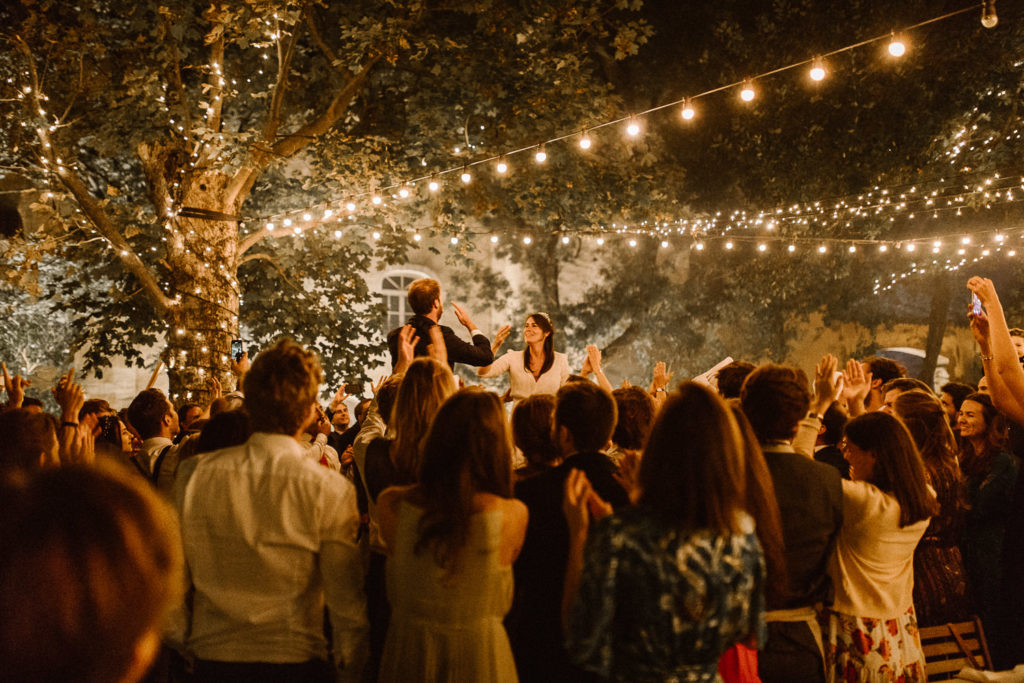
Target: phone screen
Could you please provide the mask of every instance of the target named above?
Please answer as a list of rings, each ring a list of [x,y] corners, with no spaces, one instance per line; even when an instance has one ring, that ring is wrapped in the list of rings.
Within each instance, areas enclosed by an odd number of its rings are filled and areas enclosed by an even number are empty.
[[[972,312],[975,316],[981,314],[982,310],[982,305],[979,298],[976,294],[972,294]]]
[[[237,362],[239,362],[243,353],[243,343],[241,339],[236,339],[231,342],[231,355],[233,359]]]

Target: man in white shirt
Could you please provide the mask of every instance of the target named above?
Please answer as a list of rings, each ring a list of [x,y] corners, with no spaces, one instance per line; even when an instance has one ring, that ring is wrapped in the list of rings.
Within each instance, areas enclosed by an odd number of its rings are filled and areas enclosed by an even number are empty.
[[[363,570],[356,539],[359,522],[355,490],[351,482],[306,457],[298,438],[316,416],[315,405],[321,374],[318,358],[289,339],[258,355],[244,381],[246,408],[257,431],[246,443],[182,461],[175,486],[175,505],[179,510],[188,575],[193,593],[191,605],[172,636],[196,657],[195,681],[294,681],[324,683],[336,680],[359,680],[365,655],[366,617],[362,584]],[[333,635],[334,666],[327,665],[328,645],[324,632],[325,603]]]

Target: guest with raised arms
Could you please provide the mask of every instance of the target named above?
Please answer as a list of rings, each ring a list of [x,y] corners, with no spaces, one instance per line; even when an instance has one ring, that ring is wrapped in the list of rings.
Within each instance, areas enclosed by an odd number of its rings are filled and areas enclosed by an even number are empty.
[[[525,347],[522,351],[509,351],[492,363],[478,369],[477,373],[479,377],[496,377],[506,373],[510,375],[511,397],[515,402],[537,393],[555,394],[571,375],[566,354],[554,351],[554,327],[547,313],[537,312],[527,317],[523,332]]]

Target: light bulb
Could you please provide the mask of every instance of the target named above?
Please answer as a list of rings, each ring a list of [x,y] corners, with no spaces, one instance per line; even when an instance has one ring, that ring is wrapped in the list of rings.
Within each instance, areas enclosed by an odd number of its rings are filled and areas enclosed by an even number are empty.
[[[372,203],[376,205],[380,205],[382,202],[382,197],[376,195],[372,197]]]
[[[640,127],[634,117],[630,117],[627,124],[627,132],[631,137],[635,137],[639,135],[640,131]]]
[[[767,245],[762,243],[757,246],[759,252],[765,252],[767,248]]]
[[[632,247],[636,247],[637,245],[637,243],[636,239],[630,239],[629,242],[629,246]]]
[[[323,215],[323,219],[325,220],[329,219],[333,215],[333,211],[330,209],[325,209]]]
[[[402,198],[406,198],[408,197],[410,193],[408,188],[404,187],[402,187],[399,191],[399,196]]]
[[[826,253],[827,249],[826,245],[822,245],[818,247],[818,252],[822,254]]]
[[[292,221],[293,220],[285,218],[287,219],[284,219],[283,224],[285,227],[289,227],[292,225]]]
[[[998,19],[995,8],[995,0],[984,0],[983,5],[981,22],[984,27],[990,29],[995,27],[998,23]]]
[[[787,251],[791,253],[795,252],[796,248],[795,245],[791,244],[787,246]]]
[[[743,101],[750,102],[755,98],[756,94],[754,88],[752,79],[746,79],[743,84],[740,96]]]
[[[699,242],[695,245],[695,249],[698,251],[703,251],[704,249],[704,244]]]
[[[584,132],[581,137],[579,141],[579,145],[582,149],[586,150],[590,148],[592,143],[591,139],[588,133]]]
[[[490,241],[492,244],[496,244],[498,242],[498,238],[497,235],[493,235],[490,237]]]
[[[459,241],[458,237],[451,237],[450,242],[453,245],[457,245]]]
[[[535,160],[539,163],[543,163],[546,161],[547,157],[543,144],[538,149],[535,155]]]
[[[355,211],[356,207],[355,203],[349,201],[346,205],[346,209],[350,212]]]
[[[730,241],[725,243],[725,247],[727,250],[731,250],[733,247],[733,243]]]
[[[307,213],[303,213],[303,219],[305,222],[309,222],[312,218],[311,214]]]
[[[468,184],[472,181],[472,177],[468,170],[463,170],[463,171],[460,177],[464,184]]]
[[[414,241],[418,242],[421,241],[421,236],[419,233],[415,233],[413,237]]]
[[[496,169],[499,174],[505,174],[508,170],[508,165],[503,156],[499,160],[496,166]]]
[[[684,120],[692,120],[695,116],[695,110],[692,105],[689,99],[685,99],[683,105],[681,115]]]
[[[883,253],[887,252],[888,248],[886,244],[880,245],[879,250],[879,251]]]
[[[852,253],[856,252],[856,246],[854,245],[850,245],[848,249],[849,252]]]
[[[819,57],[815,57],[809,73],[811,79],[815,81],[821,81],[826,77],[826,72],[823,60]]]
[[[529,236],[524,236],[522,242],[526,245],[530,245],[532,242],[532,238]]]
[[[567,236],[563,236],[561,239],[562,244],[565,245],[569,244],[570,240],[571,239]]]
[[[274,223],[270,222],[269,221],[266,225],[266,229],[269,231],[273,230],[275,226],[274,227]]]
[[[904,55],[906,51],[906,46],[901,37],[894,33],[893,32],[888,48],[889,54],[895,57],[900,57]]]
[[[907,252],[911,252],[915,251],[916,247],[914,244],[908,244],[906,248]]]
[[[439,184],[436,180],[432,179],[428,185],[428,189],[432,192],[436,192],[439,188]]]
[[[670,244],[666,241],[664,239],[661,243],[661,247],[663,248],[667,248],[669,245]]]
[[[342,234],[343,233],[339,230],[335,230],[334,233],[335,238],[341,238]]]
[[[596,241],[598,246],[603,246],[605,242],[604,238],[603,237],[599,237]]]

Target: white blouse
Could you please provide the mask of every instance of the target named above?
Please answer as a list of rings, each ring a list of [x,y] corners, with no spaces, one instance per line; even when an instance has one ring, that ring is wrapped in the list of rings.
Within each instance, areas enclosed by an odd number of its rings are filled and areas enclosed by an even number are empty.
[[[833,610],[854,616],[887,619],[902,615],[912,604],[914,550],[929,523],[929,517],[901,528],[899,524],[900,506],[895,498],[867,482],[843,480],[843,521],[830,567],[830,571],[836,591]]]
[[[524,351],[509,351],[489,365],[478,369],[477,376],[486,378],[499,376],[507,371],[510,375],[511,393],[513,400],[518,401],[534,394],[555,394],[568,379],[570,372],[567,355],[555,351],[552,366],[538,378],[534,378],[533,374],[526,369],[524,363]]]

